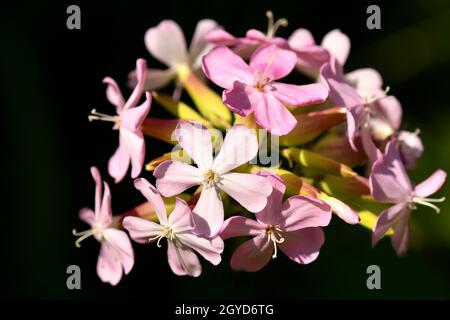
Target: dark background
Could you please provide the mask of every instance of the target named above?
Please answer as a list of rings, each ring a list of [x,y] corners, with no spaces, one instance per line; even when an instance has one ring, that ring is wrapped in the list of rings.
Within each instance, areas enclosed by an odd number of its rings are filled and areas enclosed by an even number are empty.
[[[382,30],[366,29],[366,9],[369,3],[334,1],[171,1],[129,1],[38,3],[17,2],[13,5],[2,4],[0,20],[1,50],[2,169],[1,250],[1,296],[27,298],[103,298],[107,297],[182,298],[450,298],[450,205],[445,203],[439,216],[425,207],[413,213],[413,246],[404,258],[396,257],[387,239],[371,250],[370,232],[358,226],[349,226],[336,219],[325,230],[327,240],[317,261],[307,266],[298,265],[281,256],[258,274],[233,273],[228,265],[232,244],[227,246],[222,265],[214,268],[203,260],[204,272],[200,278],[176,277],[168,268],[165,248],[135,245],[136,265],[130,274],[115,288],[98,280],[95,269],[99,245],[92,239],[86,240],[80,249],[75,248],[71,229],[86,227],[78,219],[79,207],[93,206],[94,185],[89,172],[90,165],[97,165],[112,188],[113,209],[116,214],[144,201],[134,189],[130,177],[117,186],[107,177],[106,163],[117,145],[117,134],[111,132],[109,124],[87,122],[87,115],[93,107],[110,113],[114,109],[105,99],[102,78],[107,75],[115,77],[127,97],[126,78],[138,57],[146,58],[150,66],[160,66],[144,48],[143,36],[146,30],[164,19],[176,19],[190,39],[197,20],[212,17],[233,34],[242,35],[251,27],[266,31],[265,10],[272,9],[277,17],[286,17],[291,24],[277,33],[285,37],[298,27],[310,28],[319,43],[324,34],[334,28],[340,28],[352,38],[352,50],[346,66],[347,71],[368,66],[378,69],[404,107],[404,128],[412,130],[420,126],[427,151],[412,176],[418,183],[437,168],[450,169],[449,110],[450,38],[450,3],[446,1],[424,0],[379,2],[382,14]],[[372,264],[380,265],[382,273],[382,290],[369,291],[366,287],[366,267]],[[82,289],[71,291],[66,288],[66,267],[72,264],[80,265],[82,272]],[[71,3],[81,6],[81,30],[67,30],[66,25],[66,9]],[[147,160],[155,157],[168,147],[148,139]],[[439,194],[448,195],[448,183]],[[152,115],[159,115],[158,108],[152,108]]]

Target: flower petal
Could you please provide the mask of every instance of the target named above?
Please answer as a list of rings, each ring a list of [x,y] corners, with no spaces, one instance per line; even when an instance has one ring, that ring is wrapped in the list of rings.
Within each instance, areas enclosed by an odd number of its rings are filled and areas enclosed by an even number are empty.
[[[123,219],[123,226],[129,233],[131,238],[135,241],[143,244],[151,242],[150,239],[160,236],[162,233],[162,226],[152,221],[147,220],[139,217],[128,216]]]
[[[168,250],[167,252],[169,265],[171,269],[176,275],[180,276],[189,275],[194,277],[198,277],[202,272],[202,268],[199,260],[195,253],[191,249],[184,246],[177,246],[172,243],[172,241],[167,241],[168,245]]]
[[[160,61],[171,67],[174,67],[179,64],[188,63],[188,57],[185,39],[182,31],[178,24],[171,20],[163,20],[155,27],[149,29],[145,35],[145,45],[151,54]]]
[[[439,169],[438,169],[430,176],[425,180],[419,184],[414,188],[414,192],[416,196],[425,198],[433,194],[439,190],[445,182],[447,174],[443,170]]]
[[[143,92],[145,82],[147,73],[147,64],[145,60],[141,58],[136,61],[136,74],[137,82],[136,86],[124,106],[122,110],[122,111],[136,106],[138,104]],[[149,97],[147,97],[148,101]]]
[[[166,226],[168,221],[167,218],[167,213],[163,199],[158,191],[150,182],[143,178],[139,178],[134,180],[134,184],[135,188],[141,192],[143,196],[147,199],[154,209],[160,223]]]
[[[257,124],[264,128],[274,135],[284,135],[288,133],[296,126],[297,122],[296,118],[292,115],[289,111],[275,96],[269,93],[260,93],[255,101],[258,105],[253,106],[255,118]]]
[[[143,90],[155,90],[160,89],[164,87],[172,80],[176,77],[176,71],[173,69],[167,69],[163,70],[159,69],[149,68],[147,70],[147,74],[145,78],[143,86]],[[137,72],[133,71],[128,74],[128,87],[135,87],[137,84],[137,80],[136,73]]]
[[[224,210],[222,200],[219,192],[216,188],[212,187],[204,187],[202,191],[199,199],[193,211],[193,218],[195,225],[195,233],[209,238],[215,236],[220,230],[222,226],[224,219]]]
[[[124,273],[127,274],[130,272],[134,264],[134,254],[132,246],[129,238],[127,234],[123,231],[111,228],[104,231],[103,236],[105,239],[112,247],[117,253],[117,256],[124,270]]]
[[[220,28],[210,31],[205,37],[206,41],[217,45],[232,46],[238,45],[241,41],[239,39],[232,35],[228,32]]]
[[[121,129],[125,129],[132,132],[137,132],[141,131],[141,126],[143,122],[147,116],[150,110],[152,99],[150,92],[146,92],[146,100],[140,106],[131,108],[123,111],[120,116],[120,125]]]
[[[376,161],[373,166],[369,181],[372,195],[377,200],[397,203],[410,201],[408,200],[413,191],[410,181],[402,162],[398,151],[394,141],[390,141],[386,147],[385,155],[381,159]]]
[[[235,81],[232,88],[223,91],[222,97],[223,101],[228,107],[231,111],[236,113],[243,117],[248,116],[253,110],[252,94],[254,97],[254,93],[259,93],[254,87],[242,83],[238,81]]]
[[[304,48],[304,47],[311,46],[316,44],[313,36],[309,30],[302,28],[300,28],[295,30],[291,36],[289,37],[288,42],[290,47],[295,50],[300,50]]]
[[[408,204],[404,203],[400,203],[395,205],[384,210],[378,217],[373,228],[372,239],[372,246],[375,246],[383,237],[390,228],[400,219],[402,215],[407,213],[408,209]]]
[[[235,237],[248,236],[255,236],[259,235],[264,232],[266,226],[252,219],[247,218],[242,216],[233,216],[224,221],[219,236],[224,240]]]
[[[192,212],[190,208],[185,201],[177,197],[175,200],[175,207],[169,216],[168,224],[176,233],[194,229],[194,224],[193,219]]]
[[[95,214],[93,210],[89,208],[82,208],[79,213],[79,218],[84,222],[90,225],[93,225],[95,222]]]
[[[282,222],[281,210],[283,198],[286,188],[285,184],[282,178],[272,172],[261,171],[256,174],[259,176],[266,177],[270,182],[272,186],[272,192],[267,199],[267,204],[264,209],[257,213],[255,215],[258,221],[266,225],[278,225]]]
[[[331,219],[331,215],[332,211],[330,206],[321,200],[304,196],[294,196],[287,199],[282,206],[281,215],[283,216],[284,220],[282,224],[282,229],[288,232],[291,231],[312,227],[327,226]]]
[[[302,229],[291,232],[284,233],[283,236],[285,241],[279,245],[280,249],[292,260],[300,264],[308,264],[312,262],[317,259],[321,247],[324,243],[325,239],[324,234],[321,228],[317,227],[313,227],[311,228]]]
[[[338,60],[341,65],[344,65],[346,61],[350,51],[350,46],[351,46],[349,37],[338,29],[334,29],[325,35],[322,41],[321,45],[329,51],[331,55],[333,55]]]
[[[191,187],[202,183],[202,173],[198,168],[179,161],[168,160],[163,162],[156,167],[153,174],[157,178],[156,183],[156,187],[163,196],[170,197],[178,194]]]
[[[109,185],[105,182],[103,182],[104,187],[102,203],[101,204],[100,211],[99,211],[97,216],[96,216],[95,220],[103,226],[108,226],[111,224],[112,220],[111,196]]]
[[[329,92],[328,88],[322,84],[296,85],[275,82],[271,84],[272,94],[278,99],[284,103],[289,105],[296,106],[302,106],[320,103],[324,102],[327,99]]]
[[[217,46],[203,57],[202,64],[203,71],[208,78],[217,85],[226,89],[231,89],[235,80],[246,84],[253,84],[253,70],[248,66],[244,60],[228,48],[224,46]]]
[[[292,51],[279,48],[277,45],[270,44],[261,47],[256,50],[252,55],[250,59],[250,67],[255,70],[259,71],[262,75],[267,76],[272,80],[276,80],[284,77],[288,75],[295,67],[297,59],[296,54]]]
[[[421,157],[424,151],[424,147],[420,137],[419,137],[417,132],[399,131],[397,137],[399,145],[399,150],[404,164],[407,170],[411,170],[415,168],[417,160]]]
[[[117,252],[111,244],[107,241],[103,241],[101,245],[99,256],[97,262],[97,273],[99,277],[103,282],[107,282],[114,286],[117,285],[122,277],[123,272],[123,268],[119,257]]]
[[[106,84],[107,84],[106,94],[108,101],[116,107],[116,112],[119,113],[123,108],[125,104],[125,101],[122,94],[120,89],[115,80],[110,77],[105,77],[102,82]]]
[[[258,151],[258,143],[255,133],[244,125],[234,125],[227,133],[218,155],[214,160],[212,168],[220,174],[224,174],[241,165],[246,163],[255,157]]]
[[[326,203],[331,207],[333,213],[334,213],[340,218],[349,224],[358,224],[361,220],[358,214],[351,208],[339,199],[329,196],[323,193],[321,193],[318,197]]]
[[[383,85],[383,81],[381,76],[377,70],[370,68],[362,68],[353,71],[349,73],[345,74],[345,77],[350,84],[359,92],[367,96],[371,96],[379,92]]]
[[[112,157],[109,159],[108,166],[108,171],[111,177],[113,177],[116,183],[120,182],[126,174],[130,163],[130,156],[124,139],[121,135],[119,138],[119,145]]]
[[[410,237],[409,226],[409,222],[410,214],[404,214],[400,219],[397,224],[395,228],[394,233],[392,236],[391,242],[398,256],[401,256],[405,254],[408,248],[409,241]]]
[[[202,56],[209,51],[213,46],[206,41],[205,36],[213,30],[219,27],[216,21],[209,19],[203,19],[198,22],[196,26],[192,40],[190,44],[189,51],[190,59],[193,64],[195,68],[199,68],[200,66]]]
[[[224,249],[223,240],[216,236],[213,246],[213,240],[202,237],[189,233],[182,233],[176,236],[182,243],[184,245],[195,250],[198,253],[214,265],[218,265],[221,261],[221,257],[220,255]]]
[[[212,151],[211,136],[208,130],[198,122],[188,121],[180,121],[175,130],[175,136],[181,146],[194,161],[201,170],[206,170],[211,168],[213,159]]]
[[[101,205],[101,197],[102,185],[102,181],[100,173],[97,167],[92,166],[90,169],[91,174],[94,180],[96,186],[95,189],[95,214],[98,215],[100,211]]]
[[[246,241],[240,246],[236,250],[233,254],[231,261],[231,266],[233,270],[240,271],[255,272],[260,270],[267,265],[271,258],[273,251],[273,247],[270,242],[267,241],[266,237],[262,236],[258,236]]]
[[[131,160],[132,169],[131,173],[131,177],[134,178],[138,177],[142,169],[144,163],[145,155],[145,141],[142,132],[138,131],[136,132],[132,132],[125,129],[121,129],[120,132],[121,138],[125,146]]]

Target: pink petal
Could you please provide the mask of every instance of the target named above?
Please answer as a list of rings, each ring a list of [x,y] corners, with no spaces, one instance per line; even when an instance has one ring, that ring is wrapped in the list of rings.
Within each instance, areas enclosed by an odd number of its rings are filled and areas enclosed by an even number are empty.
[[[306,29],[301,28],[296,30],[295,30],[291,36],[289,37],[288,42],[290,47],[295,50],[300,50],[304,48],[304,47],[311,46],[316,44],[313,36],[310,31]]]
[[[279,225],[282,219],[281,212],[282,203],[284,194],[286,189],[284,181],[277,175],[270,172],[261,171],[256,174],[259,176],[266,177],[270,182],[272,186],[272,192],[267,200],[267,204],[263,210],[255,214],[258,221],[266,225]]]
[[[424,151],[424,147],[422,142],[420,138],[416,132],[400,131],[397,136],[399,146],[399,150],[404,164],[407,170],[411,170],[415,168],[417,160],[421,157]]]
[[[328,88],[322,84],[296,85],[275,82],[271,84],[271,91],[274,96],[281,101],[286,104],[294,106],[302,106],[320,103],[324,102],[327,99],[329,92]]]
[[[292,51],[279,48],[277,45],[269,45],[271,44],[260,47],[256,50],[252,55],[250,59],[250,67],[253,69],[258,71],[262,74],[269,77],[272,80],[276,80],[284,77],[288,75],[295,67],[297,59],[296,54]]]
[[[246,84],[253,84],[253,70],[246,64],[244,60],[228,48],[224,46],[217,46],[203,57],[202,64],[203,71],[208,78],[220,87],[227,89],[231,89],[235,80]]]
[[[202,183],[202,173],[198,168],[179,161],[168,160],[163,162],[157,166],[153,173],[156,178],[156,187],[163,196],[168,197],[176,195],[191,187]]]
[[[103,241],[101,245],[99,256],[97,262],[97,273],[99,277],[103,282],[107,282],[114,286],[118,284],[118,283],[122,277],[123,272],[123,268],[119,257],[117,252],[111,244],[107,241]]]
[[[234,125],[227,133],[218,155],[214,160],[212,168],[220,174],[226,173],[239,166],[251,160],[257,155],[258,149],[258,142],[256,136],[252,130],[243,125]]]
[[[281,215],[283,216],[284,220],[281,228],[287,232],[312,227],[327,226],[331,219],[331,207],[321,200],[303,196],[294,196],[287,199],[282,206]]]
[[[101,199],[102,181],[101,176],[99,171],[97,167],[92,166],[90,169],[91,173],[92,176],[96,185],[95,190],[95,214],[98,215],[100,211],[101,205]]]
[[[103,83],[107,84],[106,94],[108,101],[116,107],[116,112],[119,113],[123,108],[125,104],[125,101],[122,94],[120,89],[115,80],[110,77],[106,77],[103,79]]]
[[[425,198],[433,194],[439,190],[443,185],[446,179],[447,173],[440,169],[438,169],[430,176],[425,180],[419,184],[414,188],[414,195],[420,197]]]
[[[266,177],[258,176],[253,174],[233,173],[222,174],[222,179],[219,187],[234,199],[246,209],[251,212],[260,212],[267,204],[267,199],[272,191],[272,186],[270,182]]]
[[[194,161],[201,170],[206,170],[211,168],[212,164],[212,151],[211,136],[208,130],[198,122],[184,121],[180,121],[175,131],[175,136],[181,146]]]
[[[288,232],[283,234],[285,241],[279,245],[280,249],[292,260],[300,264],[308,264],[312,262],[317,259],[321,246],[324,244],[325,240],[323,232],[321,228],[316,228],[312,227],[314,228],[309,228],[297,230],[292,232]]]
[[[168,220],[167,219],[167,213],[163,199],[158,191],[150,182],[143,178],[139,178],[134,180],[134,184],[135,188],[141,192],[143,196],[147,199],[154,209],[160,223],[160,224],[167,225]]]
[[[398,222],[395,228],[394,233],[392,236],[391,242],[398,256],[401,256],[405,254],[408,248],[409,241],[410,237],[409,226],[409,220],[410,214],[404,214]]]
[[[137,217],[128,216],[124,218],[122,223],[124,228],[129,232],[131,238],[135,241],[143,244],[152,242],[149,240],[162,234],[162,226],[152,221]]]
[[[164,87],[172,80],[176,77],[176,71],[172,69],[167,69],[165,70],[150,68],[147,70],[147,74],[144,80],[143,90],[155,90],[160,89]],[[128,76],[128,87],[135,87],[137,84],[136,71],[131,71]]]
[[[120,132],[121,138],[125,146],[131,160],[132,169],[131,173],[131,177],[134,178],[138,177],[142,169],[144,163],[145,157],[145,141],[142,132],[138,131],[136,132],[132,132],[125,129],[121,129]]]
[[[344,65],[346,61],[350,51],[350,40],[348,36],[343,33],[338,29],[335,29],[326,34],[322,41],[321,45],[329,51],[331,55],[333,55],[338,60],[341,65]]]
[[[376,117],[380,117],[381,119],[386,121],[392,129],[393,131],[397,131],[400,128],[402,119],[402,108],[399,101],[393,96],[389,96],[377,102],[376,104],[372,105],[372,110],[375,114]]]
[[[342,67],[339,63],[335,58],[331,58],[331,61],[322,66],[320,73],[321,82],[329,86],[330,92],[330,97],[336,105],[348,108],[364,104],[364,100],[358,93],[355,88],[348,84],[343,75]]]
[[[376,200],[398,203],[408,201],[413,192],[410,180],[405,170],[395,143],[395,142],[390,141],[386,147],[385,154],[382,158],[374,163],[370,177],[369,182],[372,194]]]
[[[372,246],[375,246],[383,237],[390,228],[397,222],[399,218],[409,210],[406,203],[400,203],[395,205],[384,210],[378,217],[374,226],[372,236]]]
[[[108,165],[108,171],[111,177],[113,177],[116,183],[120,182],[126,174],[130,163],[130,156],[127,149],[125,141],[121,135],[119,138],[119,146],[113,155],[109,160]]]
[[[208,261],[214,265],[218,265],[221,261],[221,257],[220,255],[224,249],[223,240],[216,236],[213,246],[213,240],[204,238],[190,233],[182,233],[177,236],[180,242],[185,246],[193,249],[202,256]]]
[[[137,107],[130,108],[123,111],[120,116],[120,128],[125,129],[129,131],[134,132],[140,131],[143,122],[147,116],[150,110],[152,98],[150,93],[146,91],[146,98],[145,102],[141,105]]]
[[[362,93],[367,96],[371,96],[374,94],[379,92],[383,85],[383,81],[381,76],[377,70],[370,68],[361,68],[346,74],[345,77],[350,84],[357,89],[357,91]]]
[[[170,67],[174,67],[179,64],[188,63],[188,58],[185,39],[182,31],[176,22],[169,20],[162,20],[157,27],[150,28],[145,35],[145,44],[150,53],[157,59]]]
[[[169,216],[168,223],[175,232],[182,232],[190,230],[194,228],[193,216],[190,208],[185,201],[177,197],[176,200],[174,209]]]
[[[93,225],[95,222],[95,214],[93,210],[89,208],[82,208],[79,213],[79,218],[84,222],[90,225]]]
[[[224,210],[222,200],[219,192],[216,188],[212,187],[204,187],[202,191],[199,199],[193,211],[193,218],[195,226],[195,232],[198,234],[209,238],[215,236],[220,230],[222,226],[224,219]]]
[[[382,158],[382,154],[375,144],[369,128],[365,125],[363,123],[360,127],[360,134],[362,146],[368,158],[371,162],[374,162],[381,158]]]
[[[129,238],[127,234],[123,231],[111,228],[108,228],[103,234],[105,239],[112,247],[117,253],[117,256],[124,270],[125,274],[128,274],[131,270],[134,264],[134,254],[132,246]]]
[[[358,214],[351,208],[343,202],[337,198],[331,197],[328,196],[327,199],[326,203],[332,208],[333,213],[334,213],[340,218],[349,224],[357,224],[360,222],[360,218]]]
[[[235,81],[232,88],[223,91],[222,97],[223,101],[229,108],[233,112],[238,114],[243,117],[248,116],[253,110],[253,104],[254,106],[253,98],[255,95],[259,96],[259,92],[252,86]]]
[[[352,150],[356,152],[359,151],[356,145],[356,141],[359,136],[360,130],[363,123],[365,117],[367,116],[362,105],[358,105],[351,108],[347,110],[346,116],[347,122],[347,131],[348,141]]]
[[[236,45],[240,43],[240,40],[221,28],[219,28],[211,31],[206,34],[205,39],[206,41],[217,45],[232,46]]]
[[[278,136],[284,135],[288,133],[297,125],[297,121],[293,115],[287,109],[275,96],[269,93],[260,93],[255,100],[257,105],[253,106],[256,123],[271,133]]]
[[[266,237],[262,236],[258,236],[246,241],[240,246],[236,250],[233,255],[231,259],[231,266],[233,270],[240,271],[255,272],[261,270],[270,261],[273,251],[273,247],[270,242],[268,242]]]
[[[209,19],[203,19],[198,22],[196,26],[192,40],[190,44],[189,51],[191,61],[194,62],[194,66],[196,63],[193,61],[197,61],[200,63],[199,59],[211,49],[212,45],[207,42],[205,38],[207,34],[208,34],[214,29],[218,28],[217,22],[213,20]],[[197,67],[200,67],[199,63]]]
[[[219,236],[224,240],[235,237],[248,236],[256,236],[264,233],[266,226],[254,220],[241,216],[233,216],[224,221]]]
[[[125,104],[123,108],[123,110],[130,109],[128,108],[134,107],[138,104],[143,92],[145,82],[147,73],[147,64],[145,60],[143,59],[138,59],[136,62],[136,72],[137,84],[129,98]],[[147,95],[147,100],[149,100],[149,98]],[[151,102],[151,98],[150,96],[150,100]]]
[[[171,269],[175,274],[180,276],[189,275],[194,277],[198,277],[201,273],[202,269],[199,259],[196,255],[191,249],[184,246],[177,246],[170,241],[168,241],[168,250],[167,252],[169,265]]]
[[[270,41],[272,39],[268,37],[264,33],[258,30],[254,29],[251,29],[246,32],[246,38],[256,41],[257,41],[260,43],[265,43]]]
[[[96,222],[100,223],[103,226],[108,226],[111,224],[112,220],[111,196],[109,185],[105,182],[104,181],[104,186],[103,197],[101,205],[100,210],[95,218]]]

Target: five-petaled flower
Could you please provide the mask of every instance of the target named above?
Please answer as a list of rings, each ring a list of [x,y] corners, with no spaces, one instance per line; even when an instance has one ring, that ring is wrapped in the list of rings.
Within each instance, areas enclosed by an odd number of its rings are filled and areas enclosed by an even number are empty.
[[[267,177],[272,183],[273,191],[268,200],[267,206],[261,211],[255,214],[257,221],[241,216],[233,216],[225,221],[220,235],[224,240],[232,237],[249,236],[254,237],[242,244],[234,253],[231,259],[232,269],[253,272],[261,270],[272,258],[277,258],[278,247],[292,260],[300,264],[307,264],[312,262],[318,257],[320,249],[324,242],[324,235],[321,227],[329,225],[331,217],[331,207],[321,200],[304,196],[294,196],[289,198],[283,203],[283,197],[285,190],[285,184],[280,177],[272,173],[260,172],[259,175]]]
[[[249,65],[240,57],[228,48],[224,46],[218,46],[203,57],[203,70],[207,77],[216,84],[225,89],[223,93],[223,101],[232,111],[242,116],[247,116],[253,113],[257,124],[275,135],[284,135],[290,132],[297,124],[297,120],[284,105],[303,106],[324,102],[328,95],[328,89],[323,84],[295,85],[282,83],[275,81],[286,76],[295,68],[297,57],[292,51],[282,49],[275,45],[266,45],[256,50],[252,55]]]
[[[132,269],[134,262],[134,254],[130,240],[125,232],[116,228],[113,222],[111,206],[111,196],[109,187],[106,182],[103,183],[104,187],[103,200],[101,196],[102,188],[102,182],[100,174],[96,167],[91,167],[91,174],[96,184],[95,197],[95,212],[88,208],[84,208],[80,210],[80,219],[90,225],[91,228],[82,232],[73,231],[74,235],[79,237],[75,243],[77,247],[80,247],[80,242],[93,235],[101,244],[100,252],[97,263],[97,274],[103,282],[108,282],[112,285],[116,285],[122,277],[123,273],[128,274]]]
[[[256,136],[246,127],[242,125],[235,125],[228,132],[217,156],[214,160],[210,134],[208,130],[196,122],[185,121],[180,123],[175,131],[175,135],[179,143],[184,150],[196,163],[197,167],[179,161],[169,160],[162,163],[155,169],[156,185],[161,194],[167,197],[176,195],[195,185],[201,185],[202,189],[200,197],[194,209],[194,219],[199,235],[214,236],[220,231],[224,218],[224,210],[220,191],[227,193],[245,208],[252,212],[257,212],[263,209],[272,190],[270,182],[264,177],[250,174],[231,172],[234,168],[246,163],[255,157],[258,151],[258,144]]]
[[[173,272],[178,275],[189,275],[195,277],[199,276],[202,270],[201,265],[197,256],[194,251],[201,255],[210,262],[215,265],[219,264],[221,260],[221,254],[223,250],[223,240],[219,237],[209,239],[199,236],[193,233],[194,227],[191,210],[184,200],[177,198],[174,209],[168,217],[163,199],[158,191],[145,179],[141,178],[135,180],[135,186],[145,197],[153,207],[158,218],[160,224],[137,217],[125,217],[123,221],[123,225],[129,232],[132,239],[140,243],[148,243],[156,241],[159,248],[161,239],[167,238],[167,252],[169,265]]]
[[[432,202],[443,202],[445,198],[436,199],[428,197],[438,191],[444,183],[446,178],[446,173],[440,169],[436,171],[424,181],[413,187],[405,169],[394,141],[390,141],[387,146],[383,157],[374,163],[370,179],[370,186],[373,197],[377,200],[394,203],[394,205],[383,211],[379,216],[373,229],[372,242],[374,247],[390,228],[394,227],[394,233],[392,237],[392,244],[397,254],[400,255],[404,254],[407,250],[409,239],[409,221],[411,209],[416,209],[416,205],[419,204],[431,207],[439,213],[439,208]]]
[[[108,77],[104,78],[103,82],[107,84],[106,96],[110,103],[116,107],[117,115],[113,116],[97,112],[94,108],[89,117],[89,121],[96,120],[108,121],[114,123],[113,129],[119,130],[119,146],[109,161],[108,166],[108,172],[114,178],[116,183],[120,182],[125,176],[131,162],[132,168],[131,175],[134,179],[140,174],[144,162],[145,154],[145,143],[141,127],[150,109],[151,103],[151,97],[150,93],[146,92],[146,100],[139,106],[137,106],[142,95],[145,76],[147,71],[146,67],[146,63],[144,59],[138,59],[136,63],[136,72],[138,76],[138,83],[127,101],[126,102],[117,84],[112,78]]]

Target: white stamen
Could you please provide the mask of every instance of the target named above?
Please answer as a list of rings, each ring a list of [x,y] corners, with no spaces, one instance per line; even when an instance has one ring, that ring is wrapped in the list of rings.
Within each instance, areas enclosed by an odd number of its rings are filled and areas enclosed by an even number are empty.
[[[269,11],[266,12],[266,16],[268,19],[268,23],[267,36],[271,38],[274,37],[277,31],[280,27],[286,27],[288,24],[288,20],[283,18],[282,19],[278,19],[274,24],[274,19],[273,12],[269,10]]]
[[[415,203],[430,207],[431,208],[435,210],[439,215],[441,209],[432,203],[440,203],[444,201],[445,201],[445,197],[439,198],[427,198],[413,197],[412,201]]]
[[[274,254],[271,256],[274,260],[277,256],[277,245],[282,243],[286,240],[282,237],[281,233],[282,231],[279,227],[270,225],[266,229],[266,234],[268,238],[268,242],[272,242],[272,243],[274,247]]]
[[[207,169],[203,174],[203,185],[208,188],[215,187],[220,183],[221,179],[220,175],[215,171],[211,169]]]
[[[159,235],[151,238],[150,237],[148,241],[150,242],[155,240],[158,239],[157,244],[157,245],[160,249],[161,245],[160,242],[163,238],[167,238],[168,240],[173,241],[175,237],[175,235],[170,227],[164,227],[163,232]]]
[[[369,98],[370,97],[365,97],[365,104],[366,106],[378,101],[379,101],[388,97],[390,97],[387,95],[390,90],[390,88],[391,87],[387,86],[384,91],[382,95],[380,96],[376,96]]]
[[[82,247],[81,246],[81,242],[87,238],[91,236],[95,236],[98,240],[102,238],[103,229],[100,225],[96,224],[94,224],[91,229],[86,230],[81,232],[77,232],[76,229],[73,229],[72,232],[73,235],[79,237],[75,242],[75,246],[78,248]]]
[[[110,122],[113,122],[114,124],[113,130],[114,129],[118,129],[120,125],[120,117],[118,116],[114,116],[102,113],[97,112],[96,109],[92,109],[91,112],[92,113],[88,116],[88,120],[91,122],[95,120]]]

